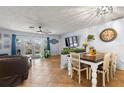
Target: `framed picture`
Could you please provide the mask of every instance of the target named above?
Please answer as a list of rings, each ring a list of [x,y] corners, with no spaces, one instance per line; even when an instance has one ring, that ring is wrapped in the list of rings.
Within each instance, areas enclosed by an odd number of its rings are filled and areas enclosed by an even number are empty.
[[[10,48],[10,39],[4,39],[4,48],[6,49]]]
[[[10,45],[4,45],[5,50],[6,49],[10,48]]]
[[[4,49],[6,49],[10,48],[10,44],[11,46],[10,41],[11,43],[10,38],[10,34],[3,34],[4,40],[4,47],[3,45]]]
[[[49,43],[56,44],[59,42],[59,41],[55,39],[53,39],[49,41],[51,42]]]
[[[4,34],[4,38],[10,38],[10,34]]]

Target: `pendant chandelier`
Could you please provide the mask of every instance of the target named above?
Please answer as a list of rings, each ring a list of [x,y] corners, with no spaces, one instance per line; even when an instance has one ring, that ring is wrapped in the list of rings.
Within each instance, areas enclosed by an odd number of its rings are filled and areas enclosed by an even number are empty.
[[[99,16],[104,16],[110,14],[114,13],[113,12],[113,7],[111,6],[100,6],[98,7],[97,7],[96,11],[96,15]]]

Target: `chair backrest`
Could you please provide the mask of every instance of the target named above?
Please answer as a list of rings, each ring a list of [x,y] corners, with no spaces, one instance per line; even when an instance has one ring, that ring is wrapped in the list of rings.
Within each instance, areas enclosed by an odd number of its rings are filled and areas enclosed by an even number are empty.
[[[111,56],[111,65],[116,65],[117,55],[114,53],[112,53]]]
[[[75,53],[71,52],[70,55],[70,60],[73,68],[74,67],[81,69],[80,68],[80,53]]]
[[[103,70],[108,70],[109,69],[110,59],[111,54],[110,53],[106,53],[104,57],[103,68]]]

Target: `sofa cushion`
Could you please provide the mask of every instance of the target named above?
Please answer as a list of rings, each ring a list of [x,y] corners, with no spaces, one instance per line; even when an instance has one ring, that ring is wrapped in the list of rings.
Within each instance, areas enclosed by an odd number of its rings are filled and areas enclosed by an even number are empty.
[[[29,68],[28,63],[28,59],[27,57],[19,56],[4,56],[0,57],[0,86],[6,86],[4,85],[9,86],[15,86],[20,83],[24,80],[28,78],[28,72]]]

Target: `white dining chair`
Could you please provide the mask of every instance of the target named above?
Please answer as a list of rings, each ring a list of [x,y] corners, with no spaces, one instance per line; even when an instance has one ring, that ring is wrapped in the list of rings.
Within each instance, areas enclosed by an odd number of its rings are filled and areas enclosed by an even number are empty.
[[[105,76],[107,76],[107,80],[109,83],[109,70],[110,66],[109,68],[110,60],[110,56],[112,55],[108,52],[106,52],[104,56],[103,64],[99,66],[98,67],[97,72],[102,74],[102,85],[105,86]],[[91,68],[89,68],[89,80],[91,80],[91,75],[92,73]]]
[[[78,81],[80,85],[81,79],[81,73],[82,71],[86,71],[86,76],[88,80],[88,67],[86,67],[82,65],[81,66],[80,57],[80,53],[70,53],[70,60],[72,67],[71,79],[73,76],[73,71],[77,71],[78,73]]]
[[[116,65],[117,55],[113,52],[112,54],[111,52],[111,56],[110,67],[110,76],[112,80],[114,76],[116,71]]]
[[[109,83],[109,70],[110,58],[111,54],[110,53],[106,53],[104,57],[103,66],[98,67],[97,72],[102,74],[102,85],[105,86],[105,76],[107,76],[107,80]]]

